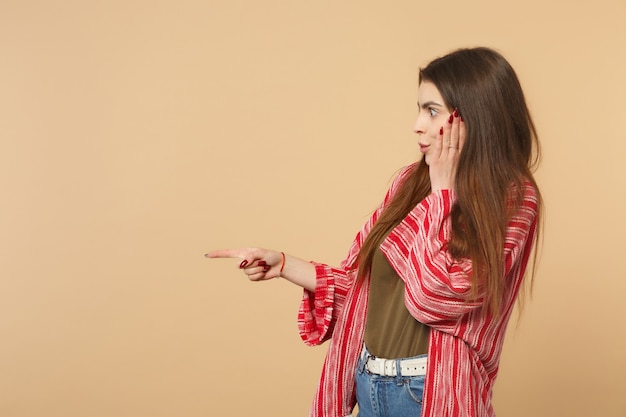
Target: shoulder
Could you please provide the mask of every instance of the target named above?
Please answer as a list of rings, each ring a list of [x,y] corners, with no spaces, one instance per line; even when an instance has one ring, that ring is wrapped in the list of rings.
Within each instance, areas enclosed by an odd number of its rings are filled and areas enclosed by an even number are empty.
[[[415,171],[420,162],[418,162],[403,167],[399,169],[394,173],[393,178],[387,192],[385,197],[384,204],[388,203],[390,200],[402,186],[406,181]]]
[[[515,210],[510,214],[516,217],[524,217],[535,218],[541,211],[541,194],[535,182],[527,179],[523,181],[520,185],[512,185],[509,191],[509,195],[507,201],[507,205],[509,208]]]
[[[396,171],[394,179],[392,183],[392,188],[399,186],[401,184],[414,173],[419,166],[420,162],[419,161],[403,167]]]
[[[420,165],[421,161],[418,161],[403,167],[398,170],[397,177],[408,176],[416,170],[419,165]]]
[[[525,180],[523,184],[523,188],[520,193],[525,204],[529,203],[533,205],[538,205],[540,200],[540,193],[535,183],[529,180]]]

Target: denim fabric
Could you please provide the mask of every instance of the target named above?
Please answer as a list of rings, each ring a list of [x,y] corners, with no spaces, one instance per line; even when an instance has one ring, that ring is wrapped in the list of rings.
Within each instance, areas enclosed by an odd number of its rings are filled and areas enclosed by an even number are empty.
[[[366,370],[365,366],[369,353],[365,348],[358,363],[356,374],[356,392],[358,408],[357,417],[420,417],[422,409],[422,401],[425,376],[383,376],[372,374]],[[427,356],[421,355],[414,358]]]

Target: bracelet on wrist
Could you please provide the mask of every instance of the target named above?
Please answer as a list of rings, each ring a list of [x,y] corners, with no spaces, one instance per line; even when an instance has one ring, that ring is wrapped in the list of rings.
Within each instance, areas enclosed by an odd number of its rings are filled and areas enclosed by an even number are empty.
[[[275,278],[280,278],[282,274],[285,264],[285,257],[286,259],[285,253],[281,251],[282,261],[280,269],[277,277]]]

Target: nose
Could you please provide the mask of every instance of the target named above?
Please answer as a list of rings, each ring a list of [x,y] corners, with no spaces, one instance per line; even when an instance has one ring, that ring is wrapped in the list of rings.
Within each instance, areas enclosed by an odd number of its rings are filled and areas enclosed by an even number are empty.
[[[414,123],[413,128],[413,132],[419,135],[419,134],[423,134],[425,131],[424,123],[423,122],[423,118],[418,115]]]

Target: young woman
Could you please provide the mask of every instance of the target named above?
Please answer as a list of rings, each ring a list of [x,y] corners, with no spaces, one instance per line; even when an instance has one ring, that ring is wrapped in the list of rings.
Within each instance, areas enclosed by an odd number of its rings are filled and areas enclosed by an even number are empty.
[[[211,251],[207,258],[234,257],[241,259],[240,267],[251,280],[264,280],[281,276],[305,289],[298,318],[300,335],[307,344],[314,345],[331,340],[311,416],[336,417],[350,416],[356,403],[361,417],[385,416],[468,417],[495,416],[491,402],[506,326],[519,292],[540,223],[541,197],[531,171],[538,159],[538,139],[517,77],[511,66],[499,53],[487,48],[461,49],[436,59],[419,71],[418,116],[414,127],[423,159],[401,170],[380,206],[358,234],[340,267],[304,261],[277,251],[254,248]]]

